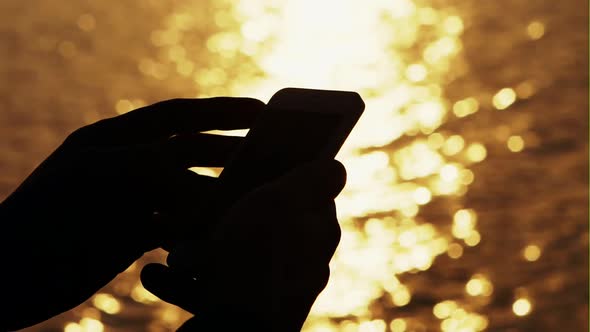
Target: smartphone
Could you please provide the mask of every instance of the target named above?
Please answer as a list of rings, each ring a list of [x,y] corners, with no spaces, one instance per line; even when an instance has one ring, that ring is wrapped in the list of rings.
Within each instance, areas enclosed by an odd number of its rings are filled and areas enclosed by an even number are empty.
[[[261,114],[247,134],[243,143],[220,174],[219,178],[224,187],[229,189],[229,199],[236,199],[257,187],[280,177],[299,165],[315,160],[334,158],[364,111],[364,102],[356,92],[294,88],[285,88],[274,94]]]

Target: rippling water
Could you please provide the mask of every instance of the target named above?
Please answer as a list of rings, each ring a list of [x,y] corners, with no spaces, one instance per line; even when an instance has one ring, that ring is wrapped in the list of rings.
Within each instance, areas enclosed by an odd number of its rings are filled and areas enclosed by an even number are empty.
[[[1,64],[0,100],[1,150],[0,196],[4,197],[75,128],[164,98],[243,94],[265,100],[283,86],[317,87],[360,91],[368,107],[339,157],[347,167],[350,181],[337,202],[344,236],[331,266],[333,276],[306,323],[305,331],[565,331],[580,331],[588,326],[588,6],[584,2],[444,1],[397,0],[393,1],[179,1],[74,2],[58,7],[52,1],[0,2]],[[36,331],[169,331],[181,324],[188,314],[153,297],[138,283],[139,262],[84,305],[29,330]],[[143,261],[161,260],[162,252],[151,252]]]

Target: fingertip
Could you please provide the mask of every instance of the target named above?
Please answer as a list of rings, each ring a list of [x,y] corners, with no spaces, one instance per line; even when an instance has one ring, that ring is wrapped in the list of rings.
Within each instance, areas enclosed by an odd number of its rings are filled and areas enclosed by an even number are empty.
[[[258,99],[249,97],[235,97],[242,100],[243,102],[248,104],[251,108],[255,109],[259,109],[261,110],[265,108],[266,106],[266,104],[262,101]]]
[[[345,167],[340,161],[336,160],[330,160],[330,166],[329,173],[334,180],[333,186],[334,184],[335,193],[334,198],[338,195],[344,187],[346,183],[347,179],[347,172]]]
[[[162,286],[169,282],[169,274],[168,267],[164,265],[155,263],[151,263],[144,266],[140,273],[140,280],[144,288],[149,291],[153,293],[158,293]]]
[[[140,274],[140,280],[145,289],[152,293],[164,301],[177,305],[190,312],[195,312],[199,305],[198,298],[198,287],[195,280],[190,276],[179,272],[174,269],[161,264],[152,263],[145,265]]]
[[[151,282],[158,277],[159,277],[167,273],[169,268],[167,266],[160,264],[154,263],[150,263],[146,265],[145,265],[140,272],[140,279],[144,284],[144,280],[148,282],[149,283]]]
[[[275,203],[275,207],[287,205],[291,206],[300,204],[313,206],[318,202],[324,202],[328,200],[333,200],[342,190],[346,182],[346,171],[343,165],[339,161],[333,160],[316,160],[293,170],[284,176],[269,184],[263,187],[264,189],[257,191],[260,195],[258,196],[269,200]]]
[[[332,199],[336,197],[339,194],[346,184],[347,176],[346,170],[343,164],[337,160],[332,159],[326,160],[317,161],[314,167],[316,167],[316,181],[324,184],[326,194]]]
[[[260,100],[255,98],[247,97],[214,97],[210,98],[201,99],[204,103],[209,104],[215,104],[224,105],[232,107],[238,107],[242,109],[255,110],[261,110],[265,108],[266,104]]]
[[[198,244],[188,241],[179,241],[172,249],[169,253],[166,259],[167,265],[177,271],[181,271],[185,273],[197,273],[202,263],[203,256],[200,253],[202,244]]]

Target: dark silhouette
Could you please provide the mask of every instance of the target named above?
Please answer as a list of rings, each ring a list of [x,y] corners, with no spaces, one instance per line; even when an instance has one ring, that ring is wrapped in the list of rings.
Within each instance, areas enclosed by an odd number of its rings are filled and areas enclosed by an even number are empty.
[[[330,160],[312,162],[250,192],[236,202],[224,200],[223,187],[216,178],[201,176],[187,170],[191,166],[222,167],[243,138],[203,134],[199,132],[215,129],[225,130],[248,128],[264,108],[262,101],[246,98],[213,98],[209,99],[179,99],[162,102],[84,127],[76,131],[23,182],[0,206],[2,250],[5,254],[2,283],[3,302],[11,306],[0,318],[0,330],[15,330],[36,324],[82,303],[146,252],[159,247],[171,250],[166,265],[148,264],[142,272],[142,283],[154,294],[195,314],[181,329],[190,331],[231,330],[235,327],[250,327],[258,331],[296,331],[300,329],[315,299],[325,286],[329,275],[328,263],[338,243],[340,234],[333,199],[345,184],[345,170],[339,162]]]

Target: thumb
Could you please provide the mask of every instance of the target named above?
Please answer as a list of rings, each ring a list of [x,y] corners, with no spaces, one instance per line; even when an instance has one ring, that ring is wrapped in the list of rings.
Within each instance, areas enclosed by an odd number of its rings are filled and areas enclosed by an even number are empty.
[[[318,160],[306,164],[291,171],[277,181],[277,185],[290,186],[295,191],[301,191],[310,192],[313,196],[317,196],[323,198],[327,196],[330,199],[335,198],[343,188],[346,182],[346,170],[342,163],[336,160]]]
[[[295,169],[278,179],[260,188],[251,194],[257,198],[275,204],[275,208],[282,208],[287,206],[301,208],[314,206],[318,203],[333,200],[340,192],[343,188],[346,182],[346,171],[343,165],[339,162],[335,160],[318,160],[304,165]]]
[[[192,313],[196,313],[200,307],[198,294],[199,292],[197,281],[192,277],[167,266],[160,264],[153,263],[145,265],[142,270],[140,276],[141,281],[145,289],[146,289],[164,301],[178,306]]]

